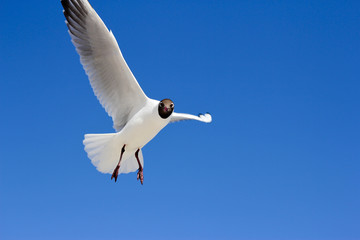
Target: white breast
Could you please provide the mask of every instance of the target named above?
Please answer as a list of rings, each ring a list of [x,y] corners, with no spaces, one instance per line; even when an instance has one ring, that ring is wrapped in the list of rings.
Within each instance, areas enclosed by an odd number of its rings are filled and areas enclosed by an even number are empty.
[[[171,118],[165,119],[161,118],[158,113],[158,107],[159,101],[154,100],[150,99],[147,103],[140,111],[133,116],[125,126],[119,133],[119,137],[123,140],[126,145],[126,149],[129,151],[134,150],[141,148],[149,142],[153,138],[158,134],[158,132],[168,124]]]

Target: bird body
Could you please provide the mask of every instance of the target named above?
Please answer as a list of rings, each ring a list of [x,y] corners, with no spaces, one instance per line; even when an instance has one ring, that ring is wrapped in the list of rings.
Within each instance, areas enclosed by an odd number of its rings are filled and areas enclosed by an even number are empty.
[[[80,61],[90,81],[93,91],[108,114],[112,117],[116,133],[100,134],[86,134],[83,142],[87,153],[93,165],[102,173],[113,173],[112,177],[116,182],[118,174],[132,172],[138,170],[138,178],[143,184],[143,158],[141,149],[152,139],[170,122],[186,120],[196,120],[208,123],[212,121],[211,115],[207,113],[196,116],[188,114],[174,112],[174,104],[170,99],[156,100],[147,97],[141,88],[125,61],[113,33],[108,30],[103,22],[87,0],[61,0],[64,10],[64,15],[72,41],[80,57]]]
[[[120,131],[112,135],[105,135],[106,137],[102,134],[86,134],[84,141],[85,149],[88,154],[89,158],[93,160],[92,163],[97,167],[100,172],[107,173],[111,173],[114,167],[119,159],[121,146],[125,145],[125,150],[123,157],[123,161],[121,165],[119,173],[126,173],[138,170],[136,163],[133,168],[129,167],[127,161],[129,157],[133,156],[136,151],[144,146],[157,135],[159,131],[165,127],[169,123],[170,119],[162,119],[158,113],[158,107],[159,101],[151,99],[148,99],[146,105],[138,111]],[[116,154],[107,154],[111,152],[118,153]]]
[[[130,149],[141,149],[145,145],[158,134],[158,132],[162,129],[170,122],[170,118],[164,119],[160,117],[158,113],[158,109],[159,101],[151,99],[149,99],[146,105],[134,115],[121,131],[120,134],[123,138],[128,139],[132,139],[132,141],[127,144],[126,143],[126,147]]]

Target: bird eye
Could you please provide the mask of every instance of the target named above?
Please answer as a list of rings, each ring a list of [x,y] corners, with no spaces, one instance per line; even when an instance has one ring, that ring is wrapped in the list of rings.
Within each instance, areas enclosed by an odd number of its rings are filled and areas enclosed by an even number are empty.
[[[170,105],[171,108],[174,108],[174,104],[172,102]]]
[[[162,109],[164,107],[164,103],[162,102],[160,102],[159,105]]]

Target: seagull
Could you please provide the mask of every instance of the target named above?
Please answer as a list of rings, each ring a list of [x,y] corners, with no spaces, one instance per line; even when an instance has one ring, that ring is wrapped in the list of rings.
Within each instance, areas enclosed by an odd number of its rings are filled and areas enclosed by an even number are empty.
[[[143,171],[144,163],[141,149],[151,140],[169,123],[185,120],[195,120],[207,123],[211,123],[212,119],[210,113],[195,115],[174,112],[174,102],[167,98],[160,101],[152,99],[146,96],[125,61],[113,33],[109,30],[87,0],[61,0],[66,25],[73,44],[80,57],[80,61],[88,77],[94,93],[105,110],[112,119],[115,133],[97,134],[85,134],[83,144],[89,158],[99,172],[112,174],[111,179],[117,180],[119,174],[137,171],[137,178],[142,185],[144,180]]]

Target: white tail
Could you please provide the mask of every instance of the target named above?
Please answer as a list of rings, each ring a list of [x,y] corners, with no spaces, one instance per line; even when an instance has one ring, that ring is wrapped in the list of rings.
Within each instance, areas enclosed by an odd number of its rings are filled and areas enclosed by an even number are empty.
[[[107,134],[86,134],[83,143],[85,146],[85,150],[90,158],[92,163],[97,169],[99,171],[103,173],[112,173],[116,166],[119,160],[121,149],[124,144],[118,133],[111,133]],[[125,152],[121,161],[119,173],[127,173],[136,171],[139,167],[133,151],[130,152],[125,150]],[[139,152],[139,159],[143,167],[143,156],[141,150]]]

